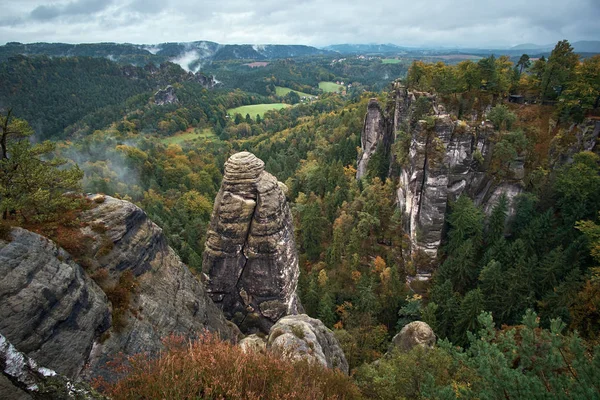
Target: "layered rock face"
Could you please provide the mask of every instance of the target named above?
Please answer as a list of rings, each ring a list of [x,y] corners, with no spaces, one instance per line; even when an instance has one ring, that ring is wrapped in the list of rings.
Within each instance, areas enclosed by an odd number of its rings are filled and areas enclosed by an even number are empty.
[[[110,306],[106,295],[85,273],[81,267],[72,261],[71,256],[51,241],[37,234],[16,227],[11,233],[12,241],[8,242],[0,241],[0,332],[14,345],[44,366],[49,366],[56,371],[72,378],[78,377],[87,361],[95,340],[110,327]],[[10,398],[18,398],[18,391],[6,382],[0,381],[0,393]]]
[[[359,179],[363,178],[367,173],[368,163],[375,153],[379,144],[383,142],[384,137],[388,131],[388,123],[381,109],[377,100],[373,98],[369,100],[368,108],[361,134],[361,152],[357,161],[357,167],[356,178]]]
[[[404,166],[401,172],[398,194],[398,202],[406,217],[406,229],[411,239],[413,250],[418,249],[435,258],[441,242],[448,202],[455,199],[465,191],[481,201],[485,201],[492,182],[485,174],[485,165],[490,155],[490,144],[488,139],[493,133],[493,127],[486,125],[475,129],[466,125],[461,121],[452,121],[449,115],[440,115],[435,117],[433,127],[424,121],[419,121],[411,133],[411,143],[409,153],[409,164]],[[474,159],[475,151],[482,155],[480,161]]]
[[[109,197],[97,196],[91,198],[98,206],[81,214],[80,219],[86,223],[81,232],[86,243],[77,259],[86,260],[85,270],[67,253],[50,240],[34,233],[16,228],[11,231],[12,241],[0,241],[0,331],[16,348],[43,365],[69,378],[88,378],[101,375],[110,377],[113,373],[106,363],[119,354],[131,355],[141,352],[156,352],[163,348],[161,339],[171,334],[180,334],[192,337],[206,329],[218,333],[223,339],[236,339],[239,332],[223,315],[208,296],[203,286],[191,273],[169,246],[160,228],[151,221],[143,211],[131,203]],[[128,302],[117,307],[105,293],[122,293],[127,292]],[[122,280],[125,273],[129,274],[130,280]]]
[[[299,305],[296,290],[299,273],[298,260],[291,214],[285,195],[286,187],[264,169],[264,163],[251,153],[243,152],[232,155],[226,163],[222,186],[216,198],[204,252],[203,269],[208,276],[207,289],[212,299],[223,311],[226,317],[235,322],[245,334],[260,331],[267,333],[272,325],[283,316],[297,313]]]
[[[287,316],[278,321],[271,329],[267,342],[267,348],[273,351],[278,351],[293,359],[299,359],[306,358],[312,360],[332,369],[337,368],[348,375],[349,367],[347,361],[339,343],[331,330],[326,327],[320,320],[312,318],[305,314]]]
[[[111,329],[109,338],[94,344],[86,371],[86,375],[93,376],[104,373],[105,362],[119,352],[129,355],[141,352],[155,352],[162,348],[161,339],[171,334],[179,334],[193,336],[206,329],[218,333],[223,339],[234,339],[235,332],[208,296],[203,286],[191,273],[169,246],[161,229],[149,219],[144,211],[131,203],[106,196],[103,203],[81,216],[91,226],[103,223],[105,232],[99,234],[89,227],[85,228],[85,233],[94,238],[94,246],[91,250],[99,264],[98,269],[107,271],[108,277],[116,283],[124,272],[131,271],[134,277],[135,287],[132,291],[128,309],[125,315],[125,326],[120,329]],[[110,252],[99,256],[107,237],[112,244]]]
[[[105,396],[98,394],[86,384],[81,382],[75,382],[52,370],[39,366],[36,361],[17,350],[4,336],[0,333],[0,366],[2,366],[2,376],[10,382],[18,392],[0,392],[6,399],[67,399],[87,399],[108,400]]]
[[[12,242],[0,242],[0,332],[20,350],[26,353],[44,365],[51,365],[57,372],[70,376],[77,376],[86,363],[95,338],[110,327],[110,313],[108,300],[105,294],[87,275],[80,266],[73,262],[69,254],[57,247],[55,243],[39,235],[16,227],[12,232]]]
[[[427,93],[407,91],[401,84],[395,82],[392,93],[395,99],[393,113],[389,110],[385,116],[375,100],[370,101],[366,116],[362,137],[362,153],[358,161],[357,178],[366,176],[368,163],[378,146],[382,146],[387,155],[393,141],[397,139],[398,132],[402,131],[410,136],[405,161],[399,171],[398,205],[404,216],[404,228],[410,239],[410,252],[413,256],[419,252],[435,258],[443,236],[448,203],[464,193],[468,195],[489,214],[502,195],[506,195],[509,201],[510,212],[514,212],[513,200],[522,190],[524,171],[522,160],[517,159],[512,163],[511,174],[500,182],[494,180],[487,172],[492,158],[494,129],[491,124],[471,126],[463,121],[455,121],[437,101],[436,97]],[[422,97],[428,98],[432,111],[426,120],[416,121],[413,116],[417,100]],[[427,266],[417,266],[417,279],[427,279],[431,273]],[[394,155],[390,154],[392,166]]]

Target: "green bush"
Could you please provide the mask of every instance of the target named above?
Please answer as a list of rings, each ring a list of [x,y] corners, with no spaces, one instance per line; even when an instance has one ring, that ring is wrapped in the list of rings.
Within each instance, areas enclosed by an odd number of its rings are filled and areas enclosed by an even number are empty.
[[[476,377],[473,371],[463,366],[455,365],[451,356],[444,350],[438,348],[428,349],[421,347],[416,347],[405,353],[395,349],[376,363],[366,364],[359,368],[355,375],[356,382],[364,395],[370,398],[395,400],[401,398],[413,399],[426,398],[422,391],[424,386],[432,384],[443,386],[450,385],[458,387],[468,386],[469,382],[473,381]]]

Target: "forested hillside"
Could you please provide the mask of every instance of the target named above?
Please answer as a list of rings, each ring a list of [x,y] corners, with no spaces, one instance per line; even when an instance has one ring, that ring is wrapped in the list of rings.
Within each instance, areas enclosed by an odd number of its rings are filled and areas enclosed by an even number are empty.
[[[285,184],[292,212],[300,263],[299,294],[305,312],[333,330],[346,356],[354,383],[365,398],[600,398],[600,158],[600,56],[580,59],[566,40],[558,43],[548,58],[531,59],[525,54],[515,63],[507,56],[493,56],[451,64],[407,60],[392,64],[356,58],[344,63],[325,56],[274,61],[253,68],[238,61],[218,61],[194,75],[169,62],[157,67],[120,66],[103,58],[12,57],[0,64],[0,106],[13,111],[12,128],[4,111],[2,133],[24,128],[26,119],[38,138],[55,140],[45,153],[69,160],[75,174],[83,174],[82,187],[84,193],[101,193],[135,202],[162,228],[169,244],[196,275],[201,275],[203,254],[214,202],[222,182],[225,162],[234,152],[249,151],[265,162],[265,170]],[[35,209],[30,203],[11,201],[6,152],[0,162],[0,206],[4,216],[0,227],[26,225]],[[426,321],[439,340],[436,348],[389,352],[391,339],[412,321]],[[258,115],[228,115],[228,110],[244,105],[281,103],[288,107]],[[316,96],[302,100],[277,94],[276,86]],[[345,81],[342,92],[325,93],[319,83]],[[157,102],[157,91],[171,85],[173,97],[167,102]],[[443,210],[429,218],[423,211],[411,213],[406,202],[418,203],[420,210]],[[221,85],[208,87],[199,77],[216,76]],[[371,149],[364,175],[357,174],[358,164]],[[370,124],[370,114],[376,103],[378,123]],[[377,132],[375,140],[368,136],[369,129]]]

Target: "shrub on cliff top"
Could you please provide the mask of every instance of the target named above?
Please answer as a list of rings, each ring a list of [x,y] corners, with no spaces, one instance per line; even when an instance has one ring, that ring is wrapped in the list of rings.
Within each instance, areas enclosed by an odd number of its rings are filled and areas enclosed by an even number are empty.
[[[126,366],[121,366],[120,371],[128,374],[112,385],[100,379],[94,385],[114,400],[129,399],[355,399],[361,398],[358,390],[348,377],[339,371],[329,370],[317,364],[306,361],[290,362],[275,355],[250,352],[245,354],[240,347],[219,340],[214,334],[204,333],[197,341],[189,341],[181,337],[172,336],[165,340],[166,348],[158,357],[152,358],[142,355],[130,357]]]

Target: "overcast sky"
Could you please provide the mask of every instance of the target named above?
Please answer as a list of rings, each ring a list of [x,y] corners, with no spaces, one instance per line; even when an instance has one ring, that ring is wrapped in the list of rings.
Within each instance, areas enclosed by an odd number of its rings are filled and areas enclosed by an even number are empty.
[[[525,43],[550,44],[562,39],[576,40],[600,40],[600,0],[359,0],[220,0],[214,1],[168,0],[0,0],[0,44],[12,41],[27,43],[40,41],[76,43],[87,42],[126,42],[144,44],[167,42],[206,40],[222,43],[277,44],[303,44],[319,46],[341,43],[391,43],[407,46],[435,45],[450,46],[478,46],[482,47],[509,46]]]

